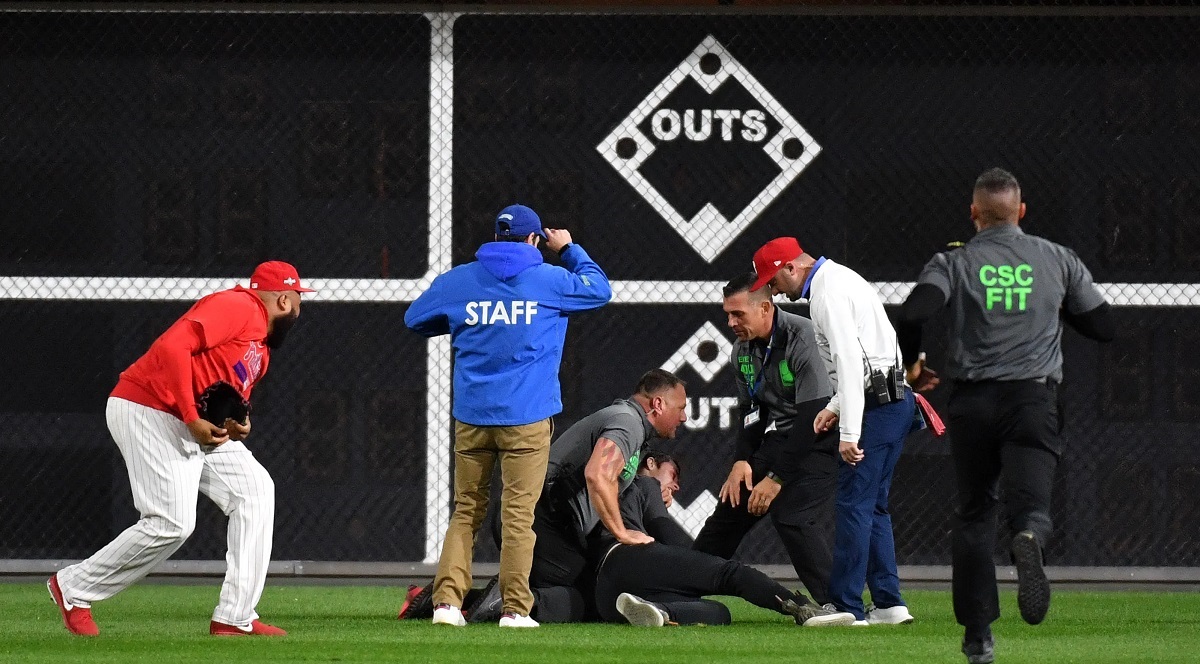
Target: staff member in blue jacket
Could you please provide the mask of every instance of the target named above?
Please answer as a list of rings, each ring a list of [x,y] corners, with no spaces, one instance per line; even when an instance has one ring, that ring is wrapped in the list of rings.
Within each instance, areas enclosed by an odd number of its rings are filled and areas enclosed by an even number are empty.
[[[546,474],[552,429],[551,417],[562,410],[558,375],[569,314],[604,306],[613,295],[606,275],[564,229],[543,229],[539,215],[523,204],[504,208],[495,220],[495,241],[483,244],[476,254],[477,261],[459,266],[437,277],[405,313],[405,325],[426,337],[451,334],[455,360],[453,378],[455,433],[455,509],[447,530],[434,584],[434,624],[466,625],[460,608],[470,587],[474,538],[486,515],[492,471],[498,460],[503,474],[502,513],[503,527],[499,582],[504,600],[500,626],[535,627],[539,624],[529,616],[534,600],[528,584],[535,538],[531,525]],[[541,240],[560,255],[565,268],[545,264],[538,246]]]

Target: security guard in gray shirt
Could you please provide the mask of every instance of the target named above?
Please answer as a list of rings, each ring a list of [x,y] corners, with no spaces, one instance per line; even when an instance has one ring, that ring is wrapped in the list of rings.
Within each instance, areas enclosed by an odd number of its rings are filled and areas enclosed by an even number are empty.
[[[767,289],[750,290],[756,276],[752,272],[725,285],[723,306],[730,326],[738,338],[733,353],[742,419],[738,433],[735,462],[720,492],[720,503],[699,534],[693,548],[728,559],[732,557],[745,535],[768,512],[800,578],[818,606],[828,603],[832,551],[834,504],[837,482],[837,439],[834,430],[815,435],[811,422],[828,402],[832,393],[828,373],[817,346],[812,323],[808,319],[776,308]]]
[[[631,398],[620,400],[580,420],[565,431],[551,445],[546,480],[535,510],[533,529],[537,537],[529,580],[534,591],[538,622],[564,622],[578,619],[573,608],[564,614],[550,608],[564,603],[546,600],[548,595],[569,592],[585,571],[587,563],[587,538],[597,526],[603,525],[616,541],[629,545],[648,544],[655,539],[643,532],[625,527],[620,511],[620,495],[630,487],[637,473],[641,456],[652,438],[673,439],[678,428],[687,418],[687,401],[685,383],[669,371],[654,369],[643,374]],[[578,604],[572,593],[570,607]]]
[[[1018,225],[1026,210],[1016,177],[998,168],[985,171],[976,181],[970,213],[978,234],[962,248],[935,256],[924,269],[902,310],[898,335],[910,383],[920,391],[931,389],[939,380],[919,356],[921,325],[947,304],[950,310],[950,375],[955,381],[947,412],[960,501],[953,536],[953,595],[956,618],[965,628],[963,651],[970,663],[993,662],[993,640],[989,625],[1000,616],[993,558],[1000,486],[1005,491],[1009,524],[1016,533],[1010,548],[1019,579],[1018,604],[1024,621],[1038,625],[1048,612],[1051,591],[1042,566],[1043,550],[1052,530],[1049,511],[1053,476],[1062,448],[1058,387],[1062,377],[1061,339],[1064,320],[1083,335],[1101,341],[1111,341],[1115,334],[1109,306],[1095,288],[1088,270],[1073,251],[1047,240],[1025,234]]]

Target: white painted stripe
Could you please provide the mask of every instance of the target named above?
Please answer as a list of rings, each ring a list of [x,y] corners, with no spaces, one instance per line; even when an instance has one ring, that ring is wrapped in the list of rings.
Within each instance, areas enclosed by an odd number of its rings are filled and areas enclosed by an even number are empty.
[[[1098,288],[1111,304],[1119,306],[1200,306],[1200,284],[1146,283],[1111,283],[1107,284],[1098,284]]]
[[[425,550],[423,562],[427,564],[436,564],[439,558],[444,537],[450,518],[450,497],[452,493],[450,415],[451,365],[452,348],[448,334],[428,339],[426,395],[427,401],[426,451],[427,457],[426,471]]]
[[[238,285],[247,286],[249,281],[229,278],[83,277],[0,277],[0,299],[19,300],[157,301],[195,301],[208,294]],[[304,296],[306,301],[349,302],[410,302],[428,287],[434,273],[418,279],[304,279],[302,284],[318,291]]]
[[[721,302],[721,291],[725,281],[613,281],[612,285],[614,293],[613,303],[624,304],[716,304]],[[1142,283],[1097,283],[1097,289],[1114,306],[1146,306],[1169,307],[1200,306],[1200,284]],[[873,282],[872,286],[877,290],[885,304],[892,305],[902,304],[914,286],[914,282]]]
[[[430,238],[429,270],[434,276],[452,268],[452,260],[453,144],[453,90],[454,82],[453,25],[459,13],[431,13],[426,15],[431,24],[430,113],[430,158],[429,234]]]
[[[88,277],[0,277],[0,300],[171,301],[194,301],[213,292],[247,282],[238,279],[203,278]],[[410,302],[428,287],[437,272],[431,272],[418,279],[305,279],[305,283],[319,292],[304,295],[306,301],[363,303]],[[612,281],[615,304],[715,304],[720,302],[724,281],[631,281]],[[1172,283],[1097,283],[1097,288],[1114,306],[1152,306],[1165,307],[1200,306],[1200,284]],[[873,282],[885,304],[900,305],[914,286],[913,282]],[[448,269],[450,262],[450,232],[437,233],[438,239],[430,247],[431,264]],[[449,195],[444,206],[449,207]]]
[[[436,573],[435,566],[416,562],[275,560],[270,563],[267,574],[272,578],[302,578],[309,577],[365,580],[396,585],[407,583],[425,583]],[[1110,587],[1114,584],[1200,584],[1200,567],[1139,567],[1045,566],[1047,577],[1057,582],[1098,583]],[[221,578],[226,572],[226,560],[188,560],[170,559],[156,566],[149,575],[158,578]],[[0,575],[12,580],[36,581],[54,573],[72,561],[57,559],[0,559]],[[950,582],[952,569],[948,566],[926,565],[899,565],[898,570],[901,580],[907,582]],[[798,578],[792,565],[754,565],[753,567],[765,573],[768,577],[785,584],[795,583]],[[499,573],[499,564],[474,562],[472,568],[475,579],[488,578]],[[1012,582],[1017,578],[1012,566],[997,566],[997,581]]]
[[[626,304],[661,304],[665,303],[678,304],[700,303],[709,304],[722,302],[722,291],[725,281],[614,281],[610,283],[613,291],[613,303]]]
[[[430,107],[429,275],[425,285],[437,274],[452,267],[453,84],[453,25],[459,13],[427,13],[431,28]],[[434,564],[438,561],[444,536],[449,524],[451,487],[450,456],[452,443],[450,434],[451,374],[452,347],[448,335],[429,339],[427,358],[426,511],[424,563]]]

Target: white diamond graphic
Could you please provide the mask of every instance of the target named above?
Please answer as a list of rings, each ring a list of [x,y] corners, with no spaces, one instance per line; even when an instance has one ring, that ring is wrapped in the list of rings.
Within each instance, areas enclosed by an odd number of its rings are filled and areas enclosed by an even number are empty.
[[[684,366],[689,366],[707,382],[711,382],[720,370],[730,363],[733,344],[710,322],[706,322],[660,367],[673,373],[678,371]],[[706,342],[711,342],[717,345],[717,352],[712,360],[706,361],[701,359],[699,353],[700,345]]]
[[[703,490],[688,507],[684,508],[679,500],[675,500],[668,509],[670,516],[694,538],[698,535],[709,516],[713,514],[718,504],[717,498],[709,490]]]
[[[777,100],[711,34],[675,69],[607,136],[596,146],[599,152],[705,261],[711,262],[730,245],[819,154],[821,147]],[[656,110],[658,104],[689,77],[710,94],[731,77],[741,84],[781,126],[779,132],[763,144],[762,149],[782,170],[733,220],[726,219],[709,201],[692,219],[685,219],[638,170],[656,149],[654,142],[637,128]],[[710,54],[717,56],[721,65],[714,74],[705,74],[700,67],[700,59]],[[793,139],[800,143],[802,150],[794,159],[785,156],[784,143]],[[622,158],[617,151],[618,142],[628,139],[636,149],[629,158]]]

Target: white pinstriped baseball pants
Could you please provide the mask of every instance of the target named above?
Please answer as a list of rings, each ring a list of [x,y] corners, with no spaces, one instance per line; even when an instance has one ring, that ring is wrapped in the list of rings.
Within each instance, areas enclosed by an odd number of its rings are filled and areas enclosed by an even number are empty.
[[[135,506],[141,514],[140,520],[91,557],[57,573],[66,601],[86,608],[91,602],[107,599],[141,579],[180,548],[196,526],[197,492],[205,493],[228,517],[227,542],[227,571],[213,620],[246,628],[258,616],[255,609],[263,590],[271,552],[275,498],[273,479],[242,442],[230,441],[206,453],[179,419],[167,413],[118,398],[108,398],[106,414],[108,427],[126,462]]]

